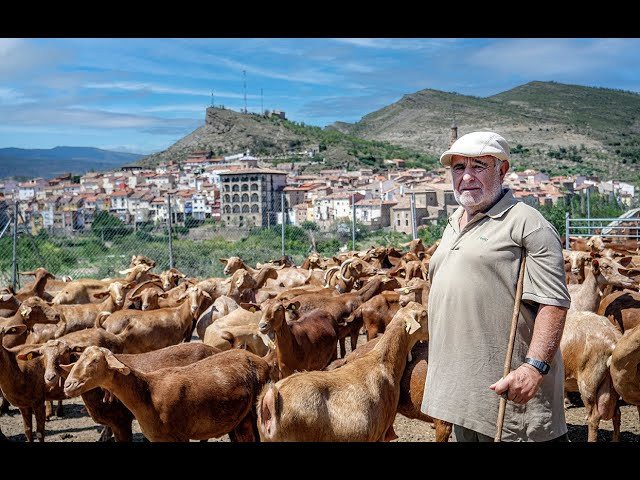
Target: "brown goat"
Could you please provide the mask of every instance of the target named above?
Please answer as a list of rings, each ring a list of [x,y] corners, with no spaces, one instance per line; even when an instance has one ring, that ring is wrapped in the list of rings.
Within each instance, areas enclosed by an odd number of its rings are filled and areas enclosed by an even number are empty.
[[[96,318],[95,326],[103,328],[112,333],[117,334],[128,328],[125,338],[125,348],[127,352],[134,353],[146,352],[179,343],[184,340],[190,342],[196,319],[203,308],[204,298],[210,298],[208,294],[195,285],[189,288],[183,295],[188,299],[176,308],[164,308],[148,311],[122,310],[110,315],[104,321],[102,315]]]
[[[377,344],[369,353],[333,371],[316,371],[296,373],[264,388],[258,399],[258,430],[263,441],[382,441],[394,422],[400,395],[400,384],[407,360],[407,356],[416,342],[427,337],[427,310],[416,303],[411,303],[398,312]]]
[[[19,360],[15,355],[23,348],[28,348],[28,346],[18,346],[9,351],[4,345],[3,341],[6,334],[13,335],[22,334],[26,329],[26,325],[18,325],[7,328],[0,327],[0,389],[9,402],[20,410],[22,415],[25,435],[28,442],[33,442],[32,415],[36,417],[36,437],[39,441],[44,442],[46,410],[45,412],[45,400],[62,400],[66,398],[61,388],[56,386],[52,389],[47,388],[44,381],[44,373],[45,367],[41,359],[33,359]]]
[[[325,367],[336,358],[337,334],[337,323],[332,315],[320,309],[316,309],[301,316],[297,321],[289,323],[285,321],[285,305],[280,301],[274,301],[261,309],[262,313],[258,326],[259,332],[275,341],[275,347],[278,365],[282,378],[292,374],[296,371],[309,370],[319,370]],[[295,311],[300,309],[300,302],[290,302],[286,308]]]
[[[639,325],[640,325],[640,293],[629,290],[625,290],[612,293],[603,298],[597,310],[597,314],[607,317],[622,333]]]
[[[67,373],[58,367],[62,364],[69,364],[75,361],[86,348],[93,345],[103,347],[113,352],[121,349],[117,342],[108,342],[109,335],[103,329],[89,329],[79,332],[74,332],[60,339],[49,342],[38,349],[23,352],[21,355],[44,355],[46,364],[45,382],[51,386],[67,377]],[[220,352],[218,349],[199,343],[190,343],[171,346],[150,352],[137,354],[119,354],[115,357],[142,372],[148,372],[167,367],[177,367],[190,364]],[[88,412],[94,421],[107,427],[100,440],[106,440],[112,432],[118,442],[131,442],[133,438],[132,429],[132,423],[134,416],[117,398],[113,398],[109,401],[104,401],[105,393],[101,388],[95,388],[82,393],[82,397]],[[101,338],[91,339],[85,334],[92,330],[96,331]]]
[[[65,392],[71,396],[99,386],[112,392],[135,416],[144,435],[151,441],[187,441],[191,439],[202,440],[219,437],[234,431],[242,440],[253,440],[255,428],[255,402],[260,390],[269,377],[269,366],[266,361],[249,352],[237,349],[223,352],[182,367],[169,367],[145,373],[120,360],[108,350],[98,347],[88,347],[74,365],[60,365],[70,373],[65,382]]]

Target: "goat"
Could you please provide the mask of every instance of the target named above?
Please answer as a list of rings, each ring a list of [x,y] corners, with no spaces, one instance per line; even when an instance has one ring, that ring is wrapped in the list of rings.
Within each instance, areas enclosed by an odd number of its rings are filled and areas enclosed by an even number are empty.
[[[100,315],[96,318],[95,327],[104,328],[110,333],[117,334],[129,327],[129,330],[125,338],[125,349],[131,353],[139,353],[157,349],[178,343],[182,341],[190,341],[196,320],[203,307],[204,298],[210,298],[209,294],[195,286],[190,288],[182,295],[189,300],[174,308],[164,308],[148,311],[122,310],[108,316],[105,321],[104,316]]]
[[[297,371],[306,370],[319,370],[325,367],[336,358],[337,334],[337,324],[335,318],[330,314],[320,309],[313,310],[301,316],[299,320],[288,324],[285,319],[285,307],[281,301],[274,301],[260,309],[262,313],[258,325],[259,332],[274,341],[278,366],[283,378]],[[299,310],[300,306],[299,302],[290,302],[286,308],[294,311]]]
[[[234,431],[238,438],[245,440],[254,440],[254,406],[258,393],[269,377],[269,366],[265,360],[247,351],[236,349],[214,355],[183,367],[168,367],[145,373],[119,359],[107,349],[92,346],[85,349],[75,364],[59,366],[69,372],[64,385],[65,393],[72,396],[99,386],[112,392],[135,416],[144,435],[151,441],[187,441],[191,439],[202,440],[218,437]]]
[[[45,412],[45,400],[62,400],[66,398],[61,388],[57,387],[50,389],[46,388],[44,381],[44,365],[41,359],[32,360],[28,358],[24,361],[16,358],[16,353],[26,346],[21,345],[10,350],[6,348],[3,341],[6,334],[22,334],[27,328],[24,324],[10,327],[0,327],[0,388],[5,398],[20,410],[23,420],[24,432],[28,442],[33,442],[32,415],[36,417],[36,437],[39,441],[44,442],[46,410]]]
[[[423,341],[415,344],[411,351],[410,356],[401,379],[400,394],[397,412],[410,419],[417,419],[432,424],[436,431],[436,442],[447,442],[452,431],[452,424],[426,415],[421,410],[428,367],[428,341]],[[325,370],[334,370],[370,352],[382,337],[377,337],[360,346],[343,358],[333,361]]]
[[[603,298],[600,303],[597,310],[597,314],[607,317],[622,333],[630,329],[640,325],[640,293],[629,290],[615,291]]]
[[[604,258],[598,259],[594,258],[591,263],[591,268],[586,270],[585,281],[579,285],[568,285],[568,289],[571,297],[571,303],[570,310],[577,311],[588,311],[596,313],[601,297],[600,289],[609,284],[625,288],[631,288],[635,283],[634,281],[617,272],[617,265],[612,260]]]
[[[372,351],[333,371],[315,371],[296,373],[277,382],[268,384],[259,395],[257,408],[259,437],[264,441],[381,441],[392,427],[399,402],[401,377],[405,369],[408,354],[416,342],[427,338],[427,312],[425,308],[413,302],[397,312],[386,331]]]
[[[635,327],[626,331],[618,341],[613,351],[610,369],[613,384],[615,389],[620,395],[625,402],[638,406],[638,412],[640,416],[640,328]]]
[[[120,342],[111,340],[108,333],[101,329],[87,329],[79,332],[74,332],[60,339],[51,341],[40,347],[22,352],[21,356],[43,356],[46,365],[45,374],[45,384],[52,386],[62,381],[68,374],[58,366],[62,364],[70,364],[89,346],[101,346],[113,352],[121,350]],[[89,414],[95,422],[106,426],[100,439],[104,442],[112,433],[118,442],[131,442],[133,438],[132,429],[133,414],[116,398],[112,397],[110,401],[105,401],[105,392],[98,387],[82,393],[82,398]],[[190,364],[218,353],[218,349],[198,343],[190,343],[171,346],[150,352],[137,354],[119,354],[115,357],[142,372],[147,372],[166,367],[176,367]],[[90,337],[86,335],[92,330],[96,333]]]
[[[619,441],[620,433],[620,411],[617,405],[618,395],[613,386],[611,375],[609,368],[613,351],[621,336],[620,332],[605,318],[592,312],[582,311],[578,312],[569,310],[560,344],[565,373],[565,392],[579,392],[584,403],[587,415],[588,427],[588,442],[597,442],[597,433],[600,420],[613,420],[613,441]]]

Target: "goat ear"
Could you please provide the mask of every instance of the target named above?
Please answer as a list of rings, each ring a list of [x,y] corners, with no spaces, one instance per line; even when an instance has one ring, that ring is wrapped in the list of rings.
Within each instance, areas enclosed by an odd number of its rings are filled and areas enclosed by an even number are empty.
[[[38,357],[42,355],[42,354],[39,348],[37,349],[33,349],[26,351],[24,351],[16,356],[17,359],[25,361],[31,360]]]
[[[239,304],[240,307],[253,313],[257,311],[262,310],[261,309],[260,305],[253,303],[244,302]]]
[[[0,295],[0,300],[5,301],[5,302],[10,300],[13,296],[12,294],[8,293],[6,294]]]
[[[7,326],[3,328],[4,334],[21,334],[27,330],[27,326],[23,324],[19,325],[9,326]]]
[[[632,257],[628,256],[629,257],[625,257],[618,259],[618,263],[622,266],[624,267],[628,267],[632,260]]]
[[[59,364],[59,368],[68,373],[70,373],[74,366],[75,366],[75,361],[74,363],[66,364]]]
[[[412,315],[408,315],[408,316],[405,320],[405,326],[406,330],[408,333],[410,335],[417,331],[421,326],[415,319]]]
[[[158,294],[158,298],[160,298],[164,299],[168,298],[169,294],[168,292],[164,292],[160,294]],[[177,300],[181,300],[182,299],[186,296],[186,292],[182,294]]]
[[[138,294],[134,295],[129,297],[129,301],[134,302],[138,300],[140,300],[140,295]]]
[[[207,292],[203,290],[201,290],[202,295],[206,298],[210,299],[212,298],[211,295]]]
[[[219,261],[222,263],[226,264],[228,261],[228,259],[223,258],[219,258]]]
[[[98,292],[93,294],[94,298],[102,298],[107,296],[111,294],[107,291],[105,292]]]
[[[106,361],[109,368],[117,370],[120,373],[124,375],[129,375],[130,371],[129,367],[128,367],[117,359],[113,354],[106,354]]]
[[[294,301],[296,302],[290,302],[286,307],[287,310],[291,310],[296,312],[300,310],[301,305],[299,301]]]

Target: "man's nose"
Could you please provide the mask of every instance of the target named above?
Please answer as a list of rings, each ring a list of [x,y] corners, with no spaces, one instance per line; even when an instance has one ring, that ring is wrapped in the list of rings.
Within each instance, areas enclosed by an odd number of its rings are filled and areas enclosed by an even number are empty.
[[[465,172],[463,176],[462,180],[466,182],[470,181],[473,177],[471,174],[466,171]]]

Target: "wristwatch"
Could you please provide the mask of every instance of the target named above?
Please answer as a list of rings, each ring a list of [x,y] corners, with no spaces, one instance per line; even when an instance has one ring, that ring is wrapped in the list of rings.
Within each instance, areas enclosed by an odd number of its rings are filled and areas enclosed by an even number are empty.
[[[542,375],[546,375],[549,371],[550,369],[550,365],[543,361],[530,358],[526,357],[528,358],[525,358],[525,363],[529,364],[536,368]]]

